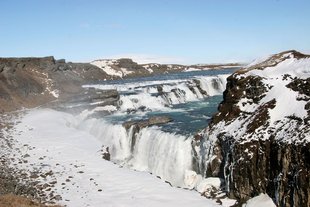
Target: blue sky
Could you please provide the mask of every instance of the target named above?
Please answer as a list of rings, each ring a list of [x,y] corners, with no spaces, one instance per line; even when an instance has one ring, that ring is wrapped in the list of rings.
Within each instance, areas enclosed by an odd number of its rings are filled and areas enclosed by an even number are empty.
[[[88,61],[100,58],[128,56],[153,62],[205,63],[239,61],[249,61],[257,57],[290,49],[294,49],[310,54],[310,0],[181,0],[100,0],[0,0],[0,56],[4,57],[13,56],[44,56],[53,55],[57,58],[63,58],[73,61]]]

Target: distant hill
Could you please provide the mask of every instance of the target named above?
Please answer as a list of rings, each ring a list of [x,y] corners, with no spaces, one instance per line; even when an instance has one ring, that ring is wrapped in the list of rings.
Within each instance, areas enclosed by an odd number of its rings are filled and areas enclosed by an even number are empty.
[[[163,64],[153,63],[143,64],[139,64],[130,59],[123,58],[121,59],[103,59],[92,61],[90,64],[94,65],[100,68],[104,71],[109,75],[113,77],[118,77],[122,78],[127,77],[148,76],[152,75],[168,73],[183,72],[195,71],[215,69],[238,68],[242,67],[242,64],[237,63],[219,64],[201,64],[191,65],[169,64]]]

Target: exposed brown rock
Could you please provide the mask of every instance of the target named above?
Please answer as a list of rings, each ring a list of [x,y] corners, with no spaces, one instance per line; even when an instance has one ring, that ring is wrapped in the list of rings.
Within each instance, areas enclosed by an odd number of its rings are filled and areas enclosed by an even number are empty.
[[[123,126],[127,129],[128,129],[133,126],[135,126],[139,128],[139,129],[144,128],[149,126],[165,124],[169,122],[173,121],[170,117],[164,116],[155,116],[153,117],[148,118],[150,119],[144,120],[134,121],[130,121],[123,123]]]

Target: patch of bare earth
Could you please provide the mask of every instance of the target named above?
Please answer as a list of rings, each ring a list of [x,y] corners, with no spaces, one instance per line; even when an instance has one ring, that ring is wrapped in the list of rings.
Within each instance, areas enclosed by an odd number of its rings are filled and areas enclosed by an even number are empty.
[[[1,195],[0,198],[0,207],[47,207],[47,205],[41,204],[28,198],[11,194],[7,194],[5,195]],[[52,206],[50,205],[49,205],[49,207],[61,207],[57,205]]]

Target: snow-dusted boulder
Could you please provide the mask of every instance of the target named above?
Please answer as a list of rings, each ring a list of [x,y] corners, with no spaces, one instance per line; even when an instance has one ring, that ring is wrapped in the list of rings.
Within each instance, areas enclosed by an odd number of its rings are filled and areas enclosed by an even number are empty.
[[[203,194],[207,194],[207,195],[212,193],[213,192],[218,192],[220,190],[222,181],[220,178],[216,177],[208,177],[208,178],[201,180],[198,184],[196,188],[198,192]]]
[[[276,206],[271,198],[266,194],[263,194],[263,193],[259,195],[248,200],[242,207],[263,207],[261,206],[266,207],[276,207]]]
[[[197,184],[201,182],[202,178],[202,176],[198,174],[194,171],[188,170],[185,171],[184,180],[184,184],[186,188],[193,189],[197,186]]]

